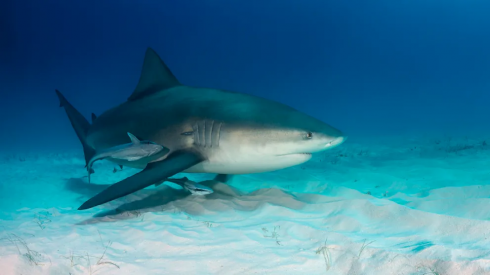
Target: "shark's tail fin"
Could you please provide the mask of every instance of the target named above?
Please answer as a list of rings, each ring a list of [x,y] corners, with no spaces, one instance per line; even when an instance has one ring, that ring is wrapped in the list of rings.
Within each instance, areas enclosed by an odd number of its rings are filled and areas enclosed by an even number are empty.
[[[64,108],[75,131],[83,147],[86,164],[88,164],[89,160],[95,155],[95,150],[89,146],[86,142],[86,135],[91,125],[83,115],[78,112],[66,99],[57,89],[56,93],[60,101],[60,107],[64,107]]]

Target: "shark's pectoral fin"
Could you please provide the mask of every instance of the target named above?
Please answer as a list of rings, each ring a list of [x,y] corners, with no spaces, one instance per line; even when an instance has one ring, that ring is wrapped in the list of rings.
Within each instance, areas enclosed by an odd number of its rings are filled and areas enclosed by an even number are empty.
[[[148,164],[144,170],[126,179],[112,185],[100,193],[90,199],[80,206],[77,210],[85,210],[127,195],[154,184],[162,181],[168,177],[172,176],[197,164],[204,160],[201,156],[192,152],[184,151],[180,151],[172,154],[165,159],[161,161]]]

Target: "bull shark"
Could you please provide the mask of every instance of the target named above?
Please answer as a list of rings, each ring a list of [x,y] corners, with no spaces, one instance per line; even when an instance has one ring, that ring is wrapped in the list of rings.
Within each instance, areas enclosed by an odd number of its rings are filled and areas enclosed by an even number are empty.
[[[162,146],[151,141],[145,140],[140,140],[135,136],[128,132],[128,135],[131,141],[130,143],[120,145],[104,149],[100,151],[97,151],[95,155],[90,159],[87,165],[88,177],[88,181],[90,184],[90,174],[93,173],[92,166],[94,162],[100,160],[104,159],[108,159],[134,161],[140,160],[143,158],[149,158],[156,155],[160,152],[165,149],[164,153],[168,153],[168,149]]]
[[[154,50],[147,48],[139,81],[134,91],[125,102],[104,112],[91,123],[72,106],[60,92],[56,91],[61,105],[64,109],[83,147],[86,164],[99,151],[126,143],[126,133],[130,132],[143,139],[152,141],[169,149],[164,155],[155,159],[131,161],[116,159],[109,160],[121,165],[143,169],[139,172],[110,186],[82,204],[78,209],[83,211],[127,195],[162,181],[180,172],[190,173],[241,174],[258,173],[277,170],[301,164],[311,159],[312,154],[332,148],[342,143],[345,138],[341,131],[315,118],[284,104],[248,94],[208,88],[192,87],[181,84]]]

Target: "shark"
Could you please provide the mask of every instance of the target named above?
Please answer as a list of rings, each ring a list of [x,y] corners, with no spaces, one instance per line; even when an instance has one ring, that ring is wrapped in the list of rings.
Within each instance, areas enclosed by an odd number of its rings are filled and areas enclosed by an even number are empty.
[[[86,210],[114,200],[161,182],[178,173],[207,173],[223,175],[252,174],[278,170],[304,163],[312,158],[312,154],[333,148],[342,143],[346,138],[340,130],[316,118],[285,104],[249,94],[210,88],[187,86],[180,83],[169,68],[152,48],[147,48],[144,59],[141,73],[135,89],[126,101],[102,113],[91,123],[56,89],[56,93],[83,148],[86,164],[99,151],[126,143],[127,131],[145,140],[150,140],[167,148],[164,154],[155,158],[132,161],[121,159],[109,159],[115,164],[142,169],[140,172],[111,185],[82,204],[77,210]]]
[[[104,148],[102,151],[97,151],[95,155],[91,158],[87,164],[88,177],[88,181],[90,184],[90,174],[93,173],[92,166],[94,162],[99,160],[106,159],[118,160],[136,161],[140,160],[144,158],[150,158],[154,156],[163,151],[163,154],[167,153],[169,150],[161,145],[155,143],[151,141],[145,140],[140,140],[135,136],[128,132],[128,135],[131,141],[130,143],[120,145],[108,148]]]

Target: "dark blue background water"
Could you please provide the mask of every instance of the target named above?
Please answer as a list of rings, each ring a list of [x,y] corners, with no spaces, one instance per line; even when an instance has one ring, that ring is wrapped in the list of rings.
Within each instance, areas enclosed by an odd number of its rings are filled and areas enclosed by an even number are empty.
[[[54,93],[55,88],[60,89],[72,103],[88,118],[91,112],[98,114],[126,100],[137,83],[146,47],[151,46],[157,51],[181,82],[188,85],[227,89],[257,95],[286,103],[336,126],[351,136],[379,136],[417,133],[464,134],[488,129],[490,114],[490,2],[482,0],[464,1],[391,0],[377,1],[293,1],[289,0],[205,1],[200,0],[158,1],[115,1],[7,0],[0,3],[0,149],[25,151],[42,149],[59,150],[79,146],[78,141]]]

